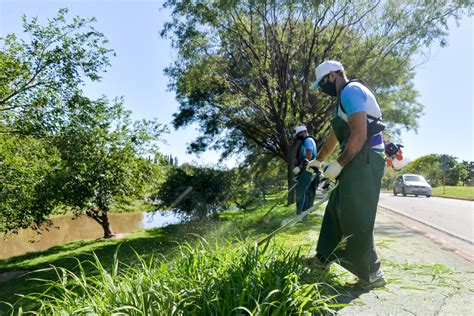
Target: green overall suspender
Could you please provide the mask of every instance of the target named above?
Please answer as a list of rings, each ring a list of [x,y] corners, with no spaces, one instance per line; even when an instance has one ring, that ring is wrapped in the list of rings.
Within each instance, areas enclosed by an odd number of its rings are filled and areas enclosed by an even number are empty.
[[[375,250],[373,238],[373,230],[379,196],[381,181],[384,170],[385,160],[376,149],[370,149],[366,142],[361,150],[344,168],[339,177],[339,185],[332,193],[326,208],[317,247],[317,252],[330,261],[336,260],[344,267],[363,280],[369,280],[369,274],[377,271],[380,267],[380,260]],[[345,145],[350,135],[349,124],[336,115],[331,123],[336,136],[342,147]]]

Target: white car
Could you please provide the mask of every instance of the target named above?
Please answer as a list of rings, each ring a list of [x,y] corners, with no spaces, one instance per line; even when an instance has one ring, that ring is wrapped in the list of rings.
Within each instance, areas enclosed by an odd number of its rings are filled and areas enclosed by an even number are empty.
[[[430,184],[426,180],[423,176],[414,174],[403,174],[397,178],[396,182],[393,189],[393,194],[396,196],[399,192],[404,196],[411,194],[416,196],[420,195],[424,195],[429,198],[432,193],[432,188]]]

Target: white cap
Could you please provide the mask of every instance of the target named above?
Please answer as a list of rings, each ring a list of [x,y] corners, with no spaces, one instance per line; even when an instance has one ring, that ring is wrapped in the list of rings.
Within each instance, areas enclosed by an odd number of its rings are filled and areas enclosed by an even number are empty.
[[[310,88],[311,90],[315,90],[319,89],[319,83],[322,79],[322,78],[328,74],[332,71],[337,71],[344,70],[343,66],[340,62],[328,60],[320,64],[316,67],[316,79],[313,83]]]
[[[307,131],[306,127],[304,126],[297,126],[296,125],[295,130],[294,136],[295,136],[299,133],[303,131]]]

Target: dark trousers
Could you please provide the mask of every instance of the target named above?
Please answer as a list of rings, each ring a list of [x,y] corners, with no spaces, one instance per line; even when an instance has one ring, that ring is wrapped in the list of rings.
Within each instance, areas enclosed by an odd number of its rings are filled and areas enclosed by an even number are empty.
[[[317,247],[318,254],[330,261],[336,260],[342,266],[361,279],[368,281],[370,274],[376,273],[380,268],[380,259],[375,249],[373,234],[374,225],[381,184],[385,163],[382,153],[364,146],[360,153],[343,169],[339,177],[339,185],[331,194],[324,215]]]

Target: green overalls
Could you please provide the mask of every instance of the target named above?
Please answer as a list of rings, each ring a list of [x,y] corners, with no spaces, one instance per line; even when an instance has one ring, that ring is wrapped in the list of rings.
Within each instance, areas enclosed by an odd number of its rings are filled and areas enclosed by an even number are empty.
[[[316,192],[316,189],[319,182],[319,179],[317,174],[304,169],[300,171],[297,179],[298,183],[295,190],[296,194],[296,214],[299,214],[313,206]],[[302,146],[303,148],[302,153],[297,153],[303,156],[302,160],[306,157],[304,149],[304,140]],[[316,158],[316,151],[313,151],[312,159]]]
[[[342,266],[361,279],[368,281],[370,274],[376,273],[380,268],[380,260],[375,249],[373,237],[373,231],[382,177],[384,172],[385,160],[383,156],[383,150],[370,149],[367,141],[361,150],[343,169],[339,177],[339,186],[332,192],[325,211],[317,247],[318,254],[330,261],[336,261]],[[336,115],[331,124],[336,136],[343,149],[350,135],[349,124]]]

